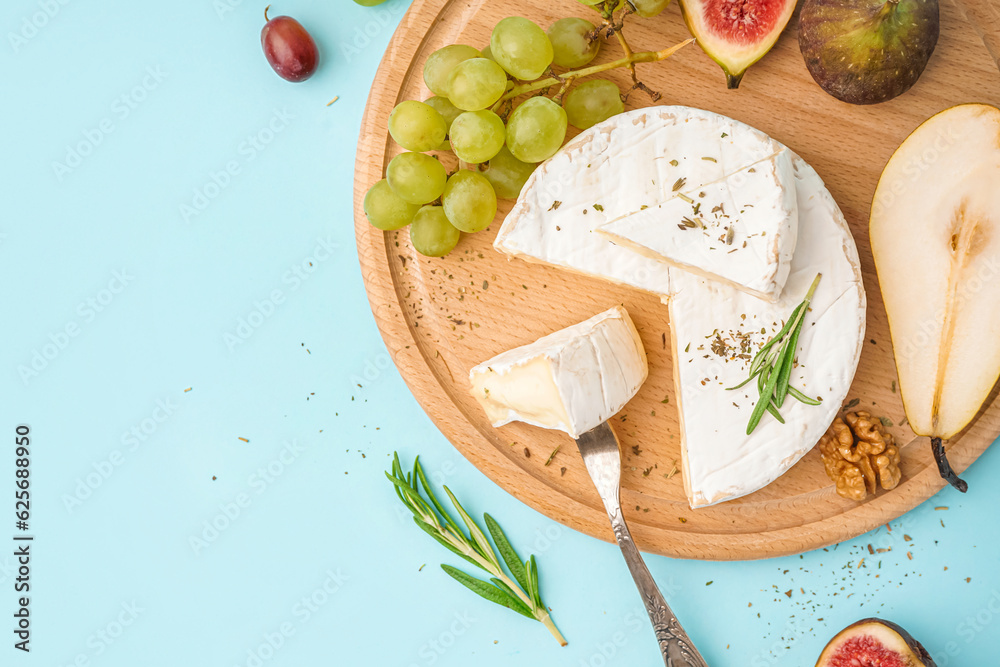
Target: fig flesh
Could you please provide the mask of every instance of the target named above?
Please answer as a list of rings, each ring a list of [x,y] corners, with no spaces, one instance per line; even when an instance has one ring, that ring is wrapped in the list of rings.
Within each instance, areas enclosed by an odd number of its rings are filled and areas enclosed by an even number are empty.
[[[797,0],[680,0],[683,15],[689,29],[704,51],[721,66],[726,74],[729,89],[737,89],[747,69],[767,54],[776,42],[792,16]]]
[[[874,618],[868,618],[848,626],[834,637],[823,651],[815,667],[937,667],[924,647],[902,628],[894,623]]]
[[[806,0],[800,13],[799,36],[800,50],[814,79],[828,94],[851,104],[866,105],[884,102],[903,94],[915,84],[923,72],[936,46],[940,31],[939,0]]]

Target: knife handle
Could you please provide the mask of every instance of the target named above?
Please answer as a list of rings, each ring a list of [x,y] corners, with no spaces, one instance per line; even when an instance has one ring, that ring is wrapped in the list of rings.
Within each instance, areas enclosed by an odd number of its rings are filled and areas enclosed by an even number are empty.
[[[653,626],[666,667],[708,667],[707,663],[694,646],[665,600],[635,545],[621,512],[619,502],[617,507],[607,507],[608,513],[614,533],[628,567],[637,586]]]

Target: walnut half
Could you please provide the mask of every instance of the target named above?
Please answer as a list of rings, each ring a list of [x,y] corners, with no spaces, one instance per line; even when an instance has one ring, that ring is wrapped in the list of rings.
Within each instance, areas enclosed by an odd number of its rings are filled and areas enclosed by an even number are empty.
[[[863,500],[869,494],[875,494],[878,486],[889,491],[897,486],[901,478],[899,451],[891,434],[887,432],[880,420],[872,417],[868,412],[850,412],[842,418],[838,416],[818,444],[827,475],[835,482],[837,493],[843,497],[854,500]]]

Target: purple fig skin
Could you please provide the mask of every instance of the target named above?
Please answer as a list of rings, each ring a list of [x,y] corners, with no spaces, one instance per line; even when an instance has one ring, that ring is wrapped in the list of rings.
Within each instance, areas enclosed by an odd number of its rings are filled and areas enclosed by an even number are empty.
[[[801,11],[799,27],[799,45],[806,64],[814,79],[826,92],[845,102],[858,105],[878,104],[892,99],[908,91],[921,76],[936,46],[940,31],[939,0],[806,0]]]
[[[310,78],[317,69],[319,58],[318,49],[312,37],[299,22],[289,16],[277,16],[267,21],[261,32],[261,43],[267,61],[278,75],[289,82],[300,82]]]
[[[824,649],[815,667],[830,667],[832,661],[841,644],[853,637],[865,633],[856,631],[860,629],[864,630],[865,626],[872,626],[877,625],[890,630],[898,636],[901,644],[907,648],[911,655],[901,655],[908,667],[938,667],[927,650],[902,627],[892,622],[876,618],[865,618],[845,628],[834,637]],[[895,647],[889,647],[890,650],[899,650]]]

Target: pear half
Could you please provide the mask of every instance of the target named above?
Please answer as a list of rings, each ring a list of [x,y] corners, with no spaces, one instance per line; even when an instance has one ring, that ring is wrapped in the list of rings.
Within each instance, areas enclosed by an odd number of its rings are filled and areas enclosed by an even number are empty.
[[[970,424],[1000,376],[1000,108],[972,103],[948,109],[925,122],[895,152],[882,175],[875,194],[870,221],[870,240],[888,317],[902,398],[908,420],[916,435],[930,436],[941,475],[962,492],[968,487],[949,467],[942,443]]]

